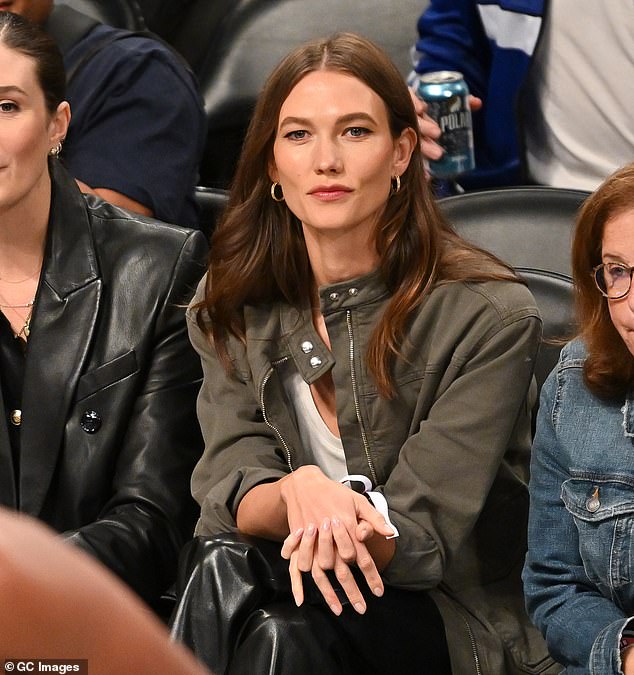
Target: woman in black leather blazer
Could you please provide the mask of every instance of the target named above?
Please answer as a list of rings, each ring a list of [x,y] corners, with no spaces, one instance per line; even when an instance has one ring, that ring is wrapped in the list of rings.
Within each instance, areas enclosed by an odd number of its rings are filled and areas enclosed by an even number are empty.
[[[202,272],[207,247],[202,234],[138,217],[81,192],[56,158],[71,115],[64,97],[63,63],[55,45],[37,28],[9,12],[0,12],[0,396],[0,503],[40,518],[103,562],[147,600],[153,603],[172,580],[180,547],[192,531],[195,512],[189,492],[189,477],[202,448],[194,401],[200,384],[200,364],[188,341],[183,310]]]

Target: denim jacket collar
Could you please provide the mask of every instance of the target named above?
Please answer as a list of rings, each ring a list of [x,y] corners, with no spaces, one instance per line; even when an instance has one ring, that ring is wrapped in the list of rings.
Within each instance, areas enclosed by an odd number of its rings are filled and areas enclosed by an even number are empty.
[[[587,349],[582,339],[575,339],[564,346],[561,353],[560,362],[560,370],[571,368],[583,369],[584,364],[587,357]],[[630,389],[621,410],[623,416],[622,425],[625,438],[634,438],[634,389]]]

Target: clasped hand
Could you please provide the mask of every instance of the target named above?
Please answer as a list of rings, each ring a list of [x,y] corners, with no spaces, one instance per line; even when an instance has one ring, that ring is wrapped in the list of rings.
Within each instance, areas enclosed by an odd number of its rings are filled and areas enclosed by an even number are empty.
[[[364,613],[367,605],[351,571],[351,565],[356,565],[362,573],[368,586],[374,595],[381,596],[384,590],[383,583],[375,562],[365,543],[376,534],[386,537],[393,533],[383,517],[364,496],[329,478],[317,466],[304,466],[285,477],[281,486],[281,496],[286,506],[290,533],[283,543],[281,554],[289,563],[292,592],[297,606],[301,605],[304,599],[302,572],[311,572],[316,585],[332,611],[337,615],[341,614],[342,606],[326,574],[326,570],[332,570],[350,602],[357,612]]]

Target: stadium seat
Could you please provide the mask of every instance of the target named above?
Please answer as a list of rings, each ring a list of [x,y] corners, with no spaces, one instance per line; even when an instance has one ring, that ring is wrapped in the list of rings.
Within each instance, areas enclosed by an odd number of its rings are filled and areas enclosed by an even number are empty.
[[[539,270],[516,268],[517,273],[525,280],[534,297],[543,320],[543,335],[539,353],[535,365],[535,378],[539,392],[545,380],[557,362],[563,343],[570,338],[574,330],[574,287],[571,279],[564,275]]]
[[[539,186],[526,186],[464,193],[439,200],[444,212],[461,236],[492,252],[512,266],[558,273],[571,276],[570,250],[574,224],[577,211],[589,193],[583,191]]]
[[[199,228],[209,237],[214,230],[215,226],[227,205],[229,193],[225,190],[217,188],[209,188],[201,186],[197,186],[195,190],[195,198],[199,212]]]

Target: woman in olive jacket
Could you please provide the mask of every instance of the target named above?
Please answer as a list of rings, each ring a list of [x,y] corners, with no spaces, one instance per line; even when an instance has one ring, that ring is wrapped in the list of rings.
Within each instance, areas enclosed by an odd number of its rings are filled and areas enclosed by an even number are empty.
[[[155,602],[174,577],[178,551],[193,529],[194,516],[188,478],[203,447],[195,417],[195,398],[200,379],[200,364],[188,341],[183,304],[189,300],[202,273],[206,246],[201,234],[134,216],[93,196],[84,196],[55,156],[67,131],[70,112],[64,97],[64,70],[57,47],[42,31],[16,15],[0,11],[0,389],[0,503],[39,518],[103,562],[149,602]]]
[[[281,63],[265,85],[247,136],[227,215],[215,234],[208,273],[189,313],[191,338],[203,360],[204,380],[197,408],[207,446],[191,482],[201,509],[198,541],[186,557],[174,630],[218,673],[415,673],[496,674],[543,672],[549,663],[543,642],[524,614],[519,573],[524,558],[532,373],[542,325],[531,294],[508,267],[458,238],[441,216],[425,180],[413,103],[396,68],[377,47],[355,35],[342,34],[298,48]],[[289,559],[289,569],[278,573],[268,545],[243,539],[245,535],[284,544],[274,554]],[[251,567],[239,559],[254,556]]]

